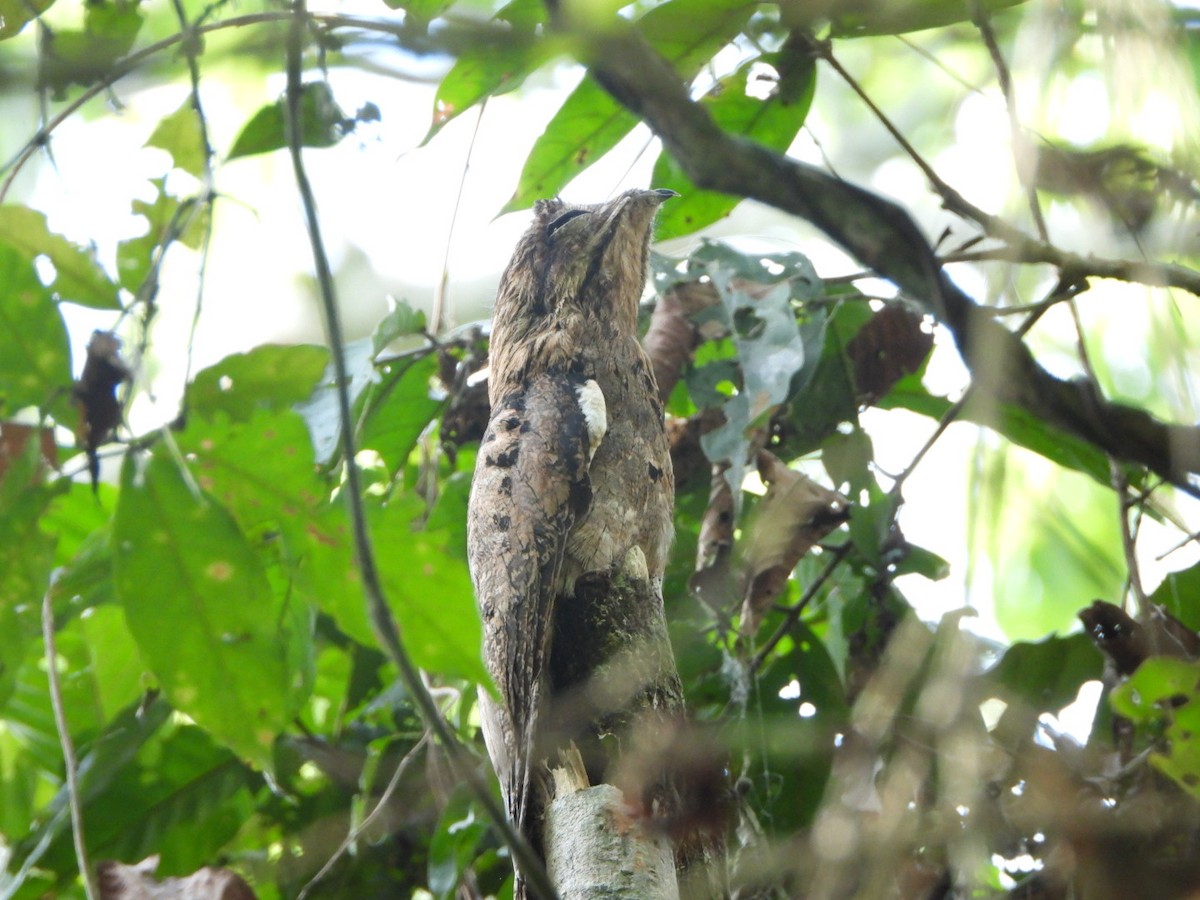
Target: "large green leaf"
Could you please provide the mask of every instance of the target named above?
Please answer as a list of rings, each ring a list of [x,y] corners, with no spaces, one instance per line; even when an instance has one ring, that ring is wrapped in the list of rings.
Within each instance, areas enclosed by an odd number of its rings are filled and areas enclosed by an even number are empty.
[[[145,146],[155,147],[165,150],[171,155],[175,166],[198,178],[202,176],[208,153],[199,114],[190,95],[177,110],[160,120]]]
[[[1164,580],[1149,598],[1153,603],[1160,604],[1172,615],[1194,630],[1200,630],[1200,565],[1195,565],[1188,569],[1168,574]]]
[[[797,75],[799,83],[784,85],[777,83],[766,98],[751,96],[756,83],[750,80],[757,77],[755,66],[745,65],[719,82],[701,101],[719,127],[726,132],[743,136],[779,152],[786,151],[803,125],[814,96],[816,83],[816,63],[810,58]],[[731,195],[700,190],[690,181],[667,151],[663,150],[656,163],[651,181],[654,188],[671,188],[682,195],[664,206],[657,219],[656,237],[663,240],[692,233],[728,215],[742,199]],[[759,61],[771,65],[779,65],[779,54],[766,54]]]
[[[1021,642],[1013,644],[985,676],[987,682],[1000,691],[1002,700],[1020,699],[1033,713],[1057,712],[1075,700],[1081,686],[1087,681],[1099,679],[1103,672],[1103,659],[1087,634],[1076,634],[1067,637],[1051,636],[1037,642]]]
[[[78,773],[79,800],[85,806],[103,793],[129,764],[141,748],[170,716],[170,706],[161,698],[149,703],[133,705],[121,711],[88,747],[77,747],[80,754]],[[69,809],[70,799],[67,786],[63,785],[41,811],[37,828],[16,846],[14,857],[22,862],[20,875],[9,880],[0,875],[0,895],[12,897],[28,874],[28,868],[35,865],[52,867],[42,859],[49,854],[57,858],[54,867],[61,873],[69,875],[74,872],[75,860],[70,850]],[[45,705],[55,752],[48,757],[54,759],[58,752],[57,740],[47,698]],[[68,849],[62,850],[64,839]]]
[[[413,523],[425,510],[417,498],[401,497],[384,506],[369,508],[372,537],[380,572],[390,605],[401,626],[404,644],[416,664],[429,670],[482,683],[488,680],[481,661],[482,632],[474,602],[472,586],[465,560],[455,549],[453,536],[444,532],[414,529]]]
[[[850,12],[833,16],[831,32],[833,37],[840,38],[900,34],[971,21],[974,2],[967,0],[891,0],[869,4],[869,12]],[[1026,0],[978,0],[978,6],[985,14],[997,12],[1021,4]],[[792,0],[783,4],[787,16],[787,7],[798,1]]]
[[[632,130],[639,120],[622,107],[590,77],[585,77],[552,119],[530,152],[520,177],[516,193],[503,210],[510,211],[529,207],[536,199],[557,195],[569,181],[600,158]],[[690,81],[711,58],[740,31],[753,11],[753,6],[740,0],[671,0],[652,9],[637,22],[638,29],[651,45],[673,65],[683,81]]]
[[[193,490],[170,455],[155,453],[141,469],[132,453],[124,463],[114,529],[116,588],[140,652],[173,704],[221,741],[262,768],[270,765],[273,740],[286,726],[302,701],[303,673],[290,667],[291,646],[299,637],[285,607],[274,597],[260,560],[229,513],[211,497]]]
[[[20,32],[28,22],[33,20],[36,16],[50,8],[56,0],[0,0],[0,41],[14,36]]]
[[[254,811],[250,772],[237,757],[194,726],[167,727],[157,738],[141,748],[134,765],[123,766],[104,790],[91,798],[85,809],[89,847],[98,857],[137,860],[159,854],[158,876],[186,875],[212,862],[213,856],[243,827]],[[74,861],[70,837],[64,833],[46,855],[43,865],[53,865],[56,859],[67,865]]]
[[[300,122],[302,146],[320,148],[334,146],[353,129],[355,119],[348,118],[338,105],[327,81],[315,81],[302,86],[300,104]],[[227,160],[278,150],[288,145],[286,128],[287,98],[283,97],[272,104],[260,108],[243,127],[228,154]]]
[[[94,252],[86,251],[62,237],[49,231],[44,213],[23,206],[7,205],[0,207],[0,243],[6,244],[22,258],[30,262],[39,257],[45,257],[54,266],[55,278],[50,287],[63,299],[78,304],[100,309],[119,309],[117,288],[98,263]],[[2,280],[0,284],[7,286],[7,280]]]
[[[437,375],[438,363],[436,357],[431,355],[413,363],[394,363],[379,383],[371,386],[365,399],[366,409],[359,443],[362,447],[377,450],[386,462],[389,473],[393,475],[404,466],[420,435],[443,406],[443,401],[432,397],[430,389],[431,379]]]
[[[312,394],[327,365],[329,354],[325,348],[312,345],[274,345],[266,344],[245,353],[232,354],[198,373],[187,389],[187,404],[190,411],[210,417],[219,412],[235,420],[249,419],[257,408],[276,409],[289,407],[308,399]]]
[[[1200,800],[1200,663],[1167,657],[1155,657],[1146,660],[1129,679],[1111,692],[1110,703],[1116,713],[1144,726],[1167,722],[1160,752],[1153,753],[1150,758],[1151,763],[1196,798]]]
[[[495,35],[489,33],[464,48],[440,83],[435,98],[432,124],[422,143],[426,143],[453,119],[486,98],[502,94],[516,88],[534,71],[550,58],[552,51],[545,40],[535,37],[533,30],[545,20],[545,8],[541,0],[514,0],[497,12],[493,20],[498,26]]]
[[[32,261],[13,247],[0,242],[0,415],[8,415],[25,407],[33,406],[44,409],[66,397],[72,384],[68,338],[62,317],[48,290],[38,280]]]

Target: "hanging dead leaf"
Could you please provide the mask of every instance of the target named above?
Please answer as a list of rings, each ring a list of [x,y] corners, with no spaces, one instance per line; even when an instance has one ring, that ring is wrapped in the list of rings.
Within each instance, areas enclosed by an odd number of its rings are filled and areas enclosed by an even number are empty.
[[[883,397],[899,379],[918,370],[934,344],[932,333],[922,328],[922,318],[899,301],[887,304],[868,321],[847,344],[846,350],[853,367],[856,390],[862,402],[873,404]]]
[[[1200,635],[1158,605],[1150,604],[1143,621],[1138,621],[1116,605],[1097,599],[1092,605],[1080,611],[1078,615],[1097,647],[1109,658],[1119,675],[1130,676],[1145,659],[1151,656],[1169,656],[1192,660],[1200,658]]]
[[[37,475],[39,479],[44,475],[45,469],[58,469],[57,448],[52,428],[43,428],[10,422],[0,422],[0,481],[4,478],[13,461],[24,453],[33,435],[37,432],[40,446],[41,458]]]
[[[733,493],[725,474],[727,466],[713,465],[711,471],[711,479],[709,500],[702,520],[698,543],[695,571],[689,580],[689,587],[693,594],[711,609],[718,612],[729,609],[731,599],[736,596],[736,587],[730,564],[734,540],[735,508]]]
[[[759,451],[757,462],[760,476],[769,488],[756,509],[743,550],[745,588],[740,628],[743,637],[751,637],[757,630],[764,614],[774,600],[782,591],[790,574],[803,556],[820,540],[848,518],[849,501],[840,494],[824,487],[805,475],[789,468],[769,451]]]
[[[89,473],[94,490],[98,482],[99,472],[98,448],[110,440],[122,417],[121,403],[117,396],[117,390],[132,374],[120,356],[121,340],[112,332],[96,330],[89,341],[85,363],[80,379],[74,384],[73,397],[80,410],[80,419],[77,431],[77,440],[87,453]]]
[[[134,866],[114,861],[101,862],[97,867],[101,900],[256,900],[256,894],[241,877],[225,868],[206,867],[186,877],[156,880],[154,876],[158,863],[158,856],[152,856]]]

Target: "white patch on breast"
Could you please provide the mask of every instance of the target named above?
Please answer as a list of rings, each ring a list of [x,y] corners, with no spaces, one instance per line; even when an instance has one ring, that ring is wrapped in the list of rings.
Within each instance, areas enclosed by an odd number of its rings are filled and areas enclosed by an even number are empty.
[[[607,411],[605,397],[599,385],[595,380],[590,379],[575,388],[580,409],[584,417],[588,434],[588,447],[589,463],[607,432]]]

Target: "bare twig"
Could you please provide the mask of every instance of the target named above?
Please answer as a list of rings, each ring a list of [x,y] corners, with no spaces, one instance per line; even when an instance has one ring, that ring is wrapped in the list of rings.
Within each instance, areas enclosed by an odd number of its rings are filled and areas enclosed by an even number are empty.
[[[783,621],[755,655],[749,666],[751,676],[760,669],[766,658],[778,644],[795,626],[804,610],[849,553],[853,543],[848,541],[828,551],[831,558],[820,574],[810,583],[797,603],[787,609]]]
[[[434,335],[439,334],[442,328],[449,275],[450,257],[453,244],[455,227],[461,204],[467,176],[479,131],[487,105],[486,96],[481,103],[469,143],[460,178],[447,234],[441,275],[436,288],[429,321],[429,332]]]
[[[302,102],[302,51],[309,22],[304,0],[295,0],[287,44],[286,139],[313,253],[326,333],[332,355],[345,475],[345,495],[350,514],[356,562],[362,581],[370,621],[384,651],[397,668],[401,681],[411,696],[425,724],[445,750],[457,775],[464,780],[510,849],[535,895],[548,900],[557,896],[541,862],[526,840],[514,829],[474,765],[469,762],[464,749],[429,692],[403,646],[398,625],[388,607],[376,564],[362,499],[361,475],[357,463],[349,387],[350,379],[344,352],[344,339],[331,270],[320,229],[315,198],[303,161]]]
[[[1017,102],[1010,72],[999,46],[987,12],[978,0],[970,0],[970,11],[973,22],[978,29],[994,65],[1008,114],[1012,146],[1018,178],[1025,192],[1032,216],[1039,236],[1043,242],[1048,242],[1048,232],[1031,172],[1025,163],[1031,161],[1022,158],[1022,154],[1028,154],[1027,144],[1017,111]]]
[[[58,672],[54,617],[52,601],[52,591],[47,590],[42,601],[42,629],[50,696],[57,730],[64,757],[69,807],[76,860],[88,900],[96,900],[99,896],[95,875],[92,870],[87,853],[78,776],[78,762],[65,711],[61,683]]]
[[[297,900],[305,900],[309,893],[323,878],[327,876],[337,862],[347,853],[349,849],[385,808],[404,774],[428,741],[427,733],[404,756],[398,764],[391,778],[374,806],[358,825],[352,828],[340,845],[297,895]]]

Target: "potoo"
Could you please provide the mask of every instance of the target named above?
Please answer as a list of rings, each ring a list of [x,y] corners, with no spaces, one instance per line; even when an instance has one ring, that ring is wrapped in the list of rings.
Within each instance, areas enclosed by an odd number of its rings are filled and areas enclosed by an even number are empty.
[[[534,222],[520,241],[500,283],[491,333],[489,391],[493,411],[476,462],[469,509],[469,561],[483,623],[485,661],[500,693],[500,702],[481,697],[485,739],[512,821],[538,848],[547,758],[561,745],[563,706],[551,704],[557,688],[550,655],[570,657],[577,648],[554,645],[559,624],[595,592],[576,589],[590,579],[631,571],[647,580],[661,609],[661,580],[672,536],[673,478],[661,406],[650,364],[637,339],[638,304],[646,284],[650,236],[656,211],[672,190],[631,190],[604,204],[579,206],[552,199],[536,203]],[[571,641],[588,640],[578,627],[571,627]]]

